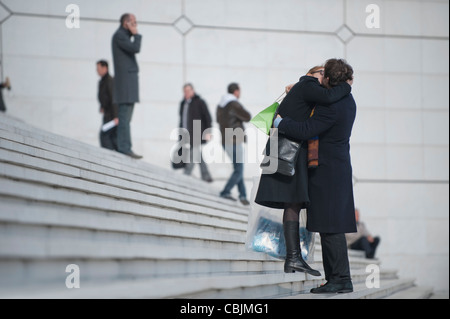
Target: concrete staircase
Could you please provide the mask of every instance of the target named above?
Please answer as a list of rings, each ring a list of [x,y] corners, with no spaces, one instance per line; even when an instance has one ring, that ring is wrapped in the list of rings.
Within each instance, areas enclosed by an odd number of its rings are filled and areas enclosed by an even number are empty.
[[[218,191],[200,181],[111,152],[41,130],[0,113],[0,298],[323,298],[308,294],[309,289],[323,283],[324,279],[302,274],[283,274],[283,262],[259,253],[247,251],[245,245],[248,209],[217,197]],[[374,262],[364,259],[358,252],[350,252],[352,274],[356,289],[355,293],[328,297],[335,298],[373,298],[396,297],[426,298],[432,290],[424,291],[414,286],[414,279],[399,279],[395,271],[381,270],[381,288],[371,289],[366,288],[366,266]],[[66,284],[66,266],[76,264],[80,271],[80,289],[67,289]],[[317,244],[314,268],[321,269],[321,250]]]

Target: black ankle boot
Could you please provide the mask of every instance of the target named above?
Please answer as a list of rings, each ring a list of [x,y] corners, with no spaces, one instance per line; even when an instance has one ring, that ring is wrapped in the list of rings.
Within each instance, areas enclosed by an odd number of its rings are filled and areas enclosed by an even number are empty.
[[[299,222],[294,222],[291,221],[283,223],[284,233],[286,245],[286,260],[284,268],[285,273],[302,272],[308,273],[313,276],[321,276],[320,272],[311,268],[303,259],[300,248]]]

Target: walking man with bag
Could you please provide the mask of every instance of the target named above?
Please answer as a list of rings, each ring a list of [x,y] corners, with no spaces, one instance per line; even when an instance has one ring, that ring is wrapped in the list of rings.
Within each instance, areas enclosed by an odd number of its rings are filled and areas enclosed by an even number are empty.
[[[246,189],[244,181],[244,146],[245,140],[244,127],[243,123],[251,121],[251,114],[238,102],[241,92],[238,84],[233,83],[228,86],[228,93],[222,99],[217,110],[217,117],[222,135],[222,144],[226,152],[233,162],[234,171],[220,195],[223,198],[236,201],[231,195],[231,190],[237,185],[239,192],[239,198],[241,203],[246,206],[251,205],[247,199]]]
[[[210,113],[204,100],[196,94],[192,84],[187,83],[183,88],[184,98],[180,105],[180,128],[184,128],[189,132],[190,150],[190,162],[185,164],[184,171],[185,175],[191,176],[195,163],[199,163],[201,171],[202,180],[208,183],[212,183],[213,182],[206,163],[204,162],[202,154],[202,145],[206,143],[210,139],[210,135],[206,134],[206,139],[202,139],[204,131],[212,127],[212,121]],[[194,134],[200,134],[200,136],[194,136]],[[200,125],[200,127],[195,127],[196,125]]]

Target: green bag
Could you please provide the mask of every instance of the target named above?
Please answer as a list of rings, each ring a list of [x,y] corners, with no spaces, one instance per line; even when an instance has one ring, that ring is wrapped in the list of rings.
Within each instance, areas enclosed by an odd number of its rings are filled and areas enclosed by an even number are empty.
[[[285,94],[284,92],[276,101],[276,102],[256,115],[250,122],[267,135],[270,135],[270,130],[272,127],[275,116],[278,109],[282,100],[282,98]]]

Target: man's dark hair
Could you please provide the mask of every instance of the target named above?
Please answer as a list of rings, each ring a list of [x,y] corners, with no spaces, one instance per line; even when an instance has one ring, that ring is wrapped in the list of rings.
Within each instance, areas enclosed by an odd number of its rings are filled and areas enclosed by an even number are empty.
[[[229,94],[233,94],[236,92],[234,91],[240,90],[239,85],[236,83],[231,83],[228,87],[228,92]]]
[[[125,22],[130,20],[130,18],[131,14],[127,13],[126,13],[122,15],[120,19],[121,26],[122,25],[125,23]]]
[[[194,87],[192,83],[186,83],[183,87],[184,90],[186,87],[190,87],[193,91],[194,89]]]
[[[354,72],[352,67],[343,59],[329,59],[325,65],[325,69],[324,78],[329,78],[328,85],[332,87],[336,86],[343,82],[353,79],[353,74]]]
[[[97,65],[101,65],[103,67],[109,68],[109,65],[107,61],[105,60],[101,60],[97,62]]]

